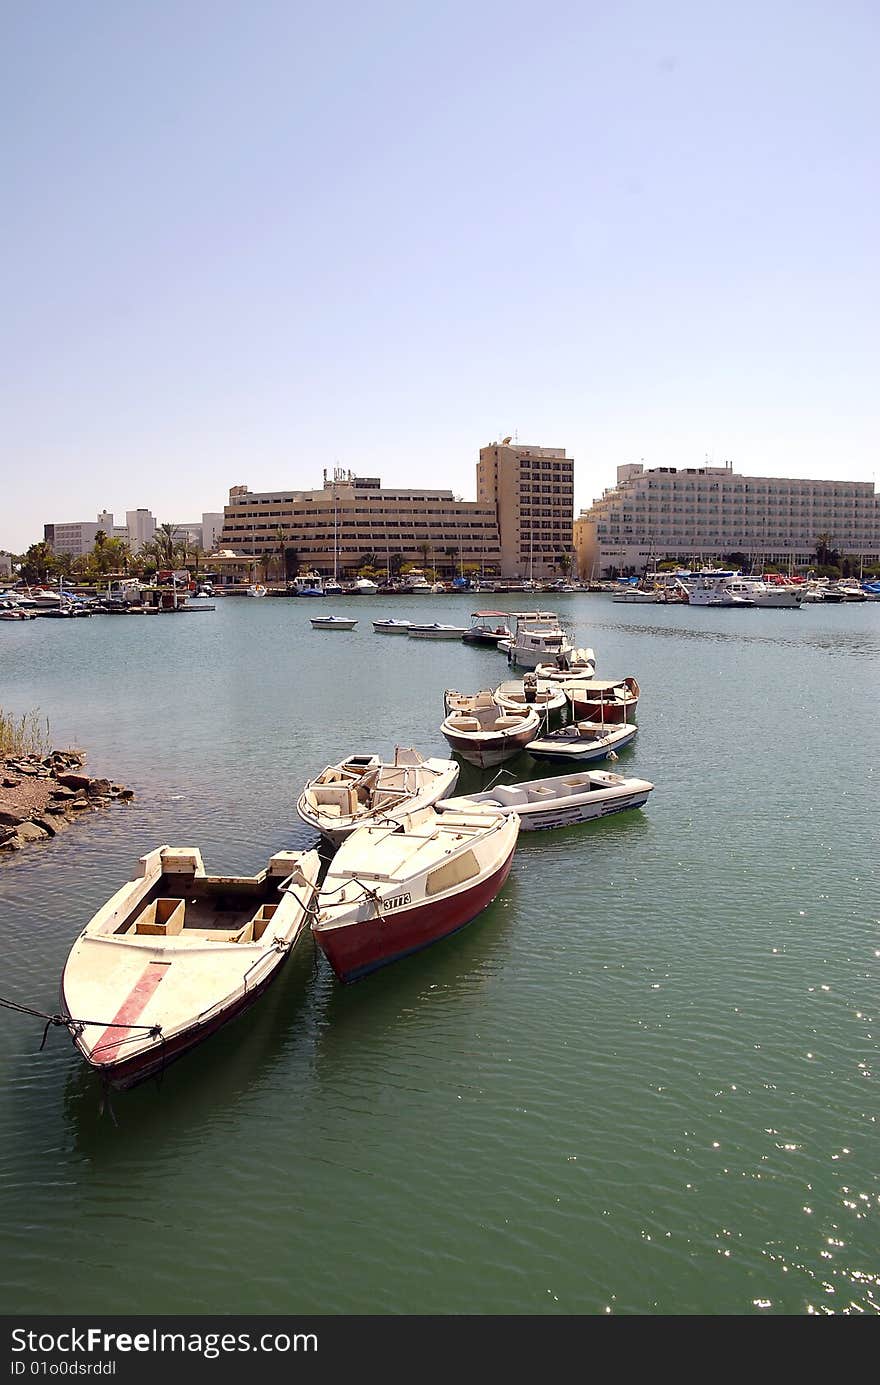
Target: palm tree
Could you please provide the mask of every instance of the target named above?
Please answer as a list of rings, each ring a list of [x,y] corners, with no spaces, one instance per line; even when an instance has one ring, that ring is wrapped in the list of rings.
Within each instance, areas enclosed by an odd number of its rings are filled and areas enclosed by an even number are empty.
[[[272,556],[277,566],[279,578],[283,579],[285,575],[285,548],[287,536],[283,526],[277,526],[274,532],[275,546]]]

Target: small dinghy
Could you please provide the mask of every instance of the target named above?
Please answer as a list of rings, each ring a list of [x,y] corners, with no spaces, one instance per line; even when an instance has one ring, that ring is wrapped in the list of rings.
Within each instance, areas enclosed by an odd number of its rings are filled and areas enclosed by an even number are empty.
[[[596,657],[592,648],[579,648],[572,651],[571,656],[564,656],[553,663],[539,664],[534,671],[540,680],[551,681],[558,684],[574,680],[588,680],[595,677]]]
[[[159,1071],[253,1004],[274,978],[308,926],[321,865],[317,851],[277,853],[261,873],[253,877],[207,876],[199,850],[162,846],[140,858],[138,874],[111,897],[92,918],[71,949],[61,979],[62,1012],[70,1018],[73,1042],[86,1062],[114,1087],[128,1088]]]
[[[327,768],[307,785],[297,804],[297,812],[302,821],[319,832],[337,847],[357,828],[397,817],[401,810],[408,812],[433,804],[438,799],[453,791],[458,778],[459,766],[452,760],[437,758],[424,759],[414,748],[396,747],[393,762],[384,764],[377,755],[354,756]]]
[[[528,673],[520,680],[509,680],[499,685],[494,691],[494,700],[505,712],[518,711],[531,706],[541,714],[545,726],[552,730],[566,719],[568,703],[564,690],[556,683],[537,679],[534,673]]]
[[[331,615],[310,618],[310,622],[313,629],[322,630],[352,630],[359,622],[354,618],[347,618]]]
[[[643,806],[654,786],[647,781],[603,771],[589,771],[507,785],[497,785],[488,791],[445,799],[437,804],[437,812],[501,812],[518,814],[522,831],[544,830],[573,825],[624,810]]]
[[[526,747],[527,752],[536,758],[564,761],[587,762],[604,758],[631,742],[637,733],[637,725],[629,723],[620,724],[580,721],[561,728],[531,742]]]
[[[493,901],[508,876],[519,831],[519,818],[514,814],[436,812],[430,807],[405,816],[393,825],[362,828],[351,836],[334,856],[323,884],[311,931],[340,981],[350,982],[446,937],[469,923]]]
[[[421,639],[461,639],[467,632],[467,628],[446,624],[431,623],[433,624],[412,624],[407,632],[409,637]]]
[[[508,712],[503,711],[489,694],[489,705],[476,705],[470,711],[454,711],[447,715],[440,728],[451,749],[470,763],[480,768],[486,768],[503,763],[522,750],[540,732],[542,717],[534,708]]]
[[[376,633],[393,634],[407,634],[411,627],[411,622],[405,620],[391,619],[372,621],[373,629]]]
[[[566,695],[571,705],[574,718],[609,723],[620,723],[628,721],[637,708],[640,694],[640,688],[635,678],[630,676],[622,679],[610,680],[592,680],[570,683],[565,686]]]

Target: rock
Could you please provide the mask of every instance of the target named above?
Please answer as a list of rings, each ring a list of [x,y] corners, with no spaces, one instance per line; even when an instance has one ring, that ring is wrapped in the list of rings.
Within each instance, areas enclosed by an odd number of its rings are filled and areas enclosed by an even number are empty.
[[[8,826],[2,826],[0,829],[0,847],[12,837],[15,835],[15,828]]]
[[[20,773],[30,776],[37,776],[40,771],[34,765],[28,764],[22,764],[19,768]]]
[[[90,795],[96,796],[107,795],[110,791],[110,781],[105,778],[98,778],[90,780],[88,791]]]
[[[27,820],[27,815],[4,810],[0,810],[0,826],[10,826],[14,828]]]
[[[72,772],[64,772],[57,775],[58,782],[63,786],[78,791],[87,791],[91,782],[90,776],[84,774]]]
[[[72,810],[78,812],[90,810],[91,804],[86,799],[74,801],[70,806]]]
[[[74,790],[65,786],[61,786],[53,791],[52,795],[52,799],[58,801],[73,799],[76,795]]]
[[[31,820],[32,824],[40,828],[50,837],[56,836],[56,826],[40,816]]]
[[[67,810],[67,806],[63,803],[50,802],[46,807],[45,812],[54,816],[64,816]]]
[[[16,837],[22,842],[36,841],[45,839],[49,834],[46,829],[34,822],[30,821],[25,821],[20,823],[15,832]]]
[[[124,787],[117,796],[120,801],[128,801],[134,798],[134,791]]]
[[[11,788],[18,787],[22,781],[18,778],[14,778],[4,777],[2,781],[2,786],[5,788]]]

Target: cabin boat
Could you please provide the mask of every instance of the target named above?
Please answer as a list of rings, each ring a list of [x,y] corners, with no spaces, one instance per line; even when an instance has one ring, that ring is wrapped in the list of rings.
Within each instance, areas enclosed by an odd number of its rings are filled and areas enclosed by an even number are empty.
[[[498,648],[506,652],[510,663],[533,669],[540,664],[554,664],[569,657],[575,648],[560,623],[558,615],[553,612],[532,611],[512,613],[516,623],[515,634],[508,640],[499,641]]]
[[[313,936],[341,982],[350,982],[447,937],[469,923],[494,900],[508,876],[519,831],[519,818],[514,814],[436,812],[434,808],[424,808],[388,825],[365,827],[352,834],[335,855],[324,880],[312,926]]]
[[[378,584],[370,579],[360,577],[355,582],[353,588],[353,593],[360,595],[374,595],[378,593],[379,589]]]
[[[411,621],[391,619],[372,621],[373,629],[376,633],[393,634],[407,634],[411,627]]]
[[[321,576],[315,572],[296,576],[293,580],[293,594],[298,597],[318,598],[325,596]]]
[[[628,721],[637,708],[640,694],[639,685],[634,677],[630,676],[616,680],[584,680],[564,685],[566,696],[571,705],[574,719],[619,723]]]
[[[480,768],[486,768],[503,763],[521,751],[538,733],[542,724],[542,717],[534,708],[505,712],[499,707],[490,692],[487,705],[479,700],[485,695],[478,693],[476,704],[468,711],[455,711],[448,713],[441,726],[441,731],[453,751],[470,763]]]
[[[512,639],[512,633],[506,622],[508,613],[502,611],[477,611],[471,613],[471,626],[462,635],[462,642],[496,647],[502,639]]]
[[[310,623],[313,629],[320,630],[351,630],[355,628],[358,622],[356,618],[348,618],[332,615],[323,616],[310,618]]]
[[[466,628],[452,625],[435,623],[427,624],[418,624],[412,623],[407,633],[409,637],[421,639],[460,639],[467,633]]]
[[[276,853],[262,872],[252,877],[208,876],[199,849],[162,846],[141,857],[135,877],[122,886],[95,914],[71,948],[61,978],[61,1004],[74,1043],[84,1060],[113,1087],[128,1088],[161,1070],[253,1004],[279,972],[293,947],[308,929],[321,863],[317,851]]]
[[[517,784],[498,785],[484,792],[447,798],[437,804],[437,812],[494,812],[517,813],[522,831],[543,830],[565,827],[606,816],[626,809],[642,807],[654,786],[646,780],[596,770],[576,772]]]
[[[638,728],[634,723],[609,723],[593,721],[578,721],[567,725],[532,741],[526,746],[527,752],[535,758],[573,762],[588,762],[604,758],[620,750],[634,739]]]
[[[414,748],[396,747],[393,760],[385,764],[378,755],[355,755],[325,769],[307,785],[297,803],[297,816],[337,847],[357,828],[398,815],[401,809],[408,812],[430,805],[454,790],[460,768],[454,761],[434,757],[425,759]]]

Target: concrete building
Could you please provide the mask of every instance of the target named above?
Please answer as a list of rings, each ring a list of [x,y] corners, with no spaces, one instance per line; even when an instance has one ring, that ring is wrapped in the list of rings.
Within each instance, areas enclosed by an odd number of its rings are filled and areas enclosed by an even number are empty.
[[[137,552],[154,539],[157,525],[150,509],[140,508],[126,512],[127,541],[132,552]]]
[[[536,578],[558,577],[572,558],[573,515],[573,460],[566,457],[564,448],[551,448],[512,443],[509,437],[500,442],[481,448],[477,471],[478,504],[493,508],[500,537],[502,573],[505,577]]]
[[[578,573],[583,580],[644,571],[645,565],[671,558],[690,565],[701,560],[724,560],[727,554],[742,553],[749,561],[797,569],[815,565],[817,540],[824,535],[830,549],[871,562],[880,561],[880,507],[872,482],[821,481],[747,476],[733,472],[732,465],[650,469],[637,464],[618,468],[618,482],[578,516],[574,526]]]
[[[44,525],[44,540],[57,556],[67,554],[74,558],[84,556],[92,550],[97,532],[101,530],[109,536],[106,523],[94,522],[69,522]]]
[[[4,551],[0,553],[0,578],[7,579],[12,576],[13,566],[13,555]]]
[[[224,512],[203,512],[202,517],[201,529],[202,533],[201,546],[205,553],[215,552],[219,544],[224,522]]]
[[[242,555],[274,557],[279,570],[282,553],[286,553],[286,569],[306,565],[325,575],[352,576],[370,557],[376,569],[392,571],[403,562],[433,568],[448,578],[465,568],[496,576],[500,572],[501,555],[495,505],[460,500],[451,491],[420,488],[411,490],[383,489],[379,478],[360,478],[338,468],[319,490],[251,493],[245,485],[231,488],[219,542],[223,548]]]

